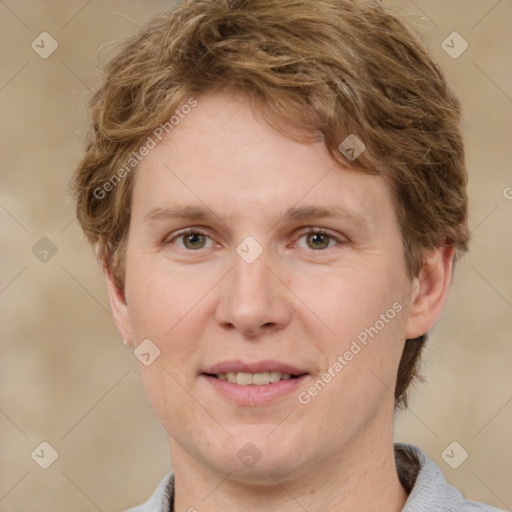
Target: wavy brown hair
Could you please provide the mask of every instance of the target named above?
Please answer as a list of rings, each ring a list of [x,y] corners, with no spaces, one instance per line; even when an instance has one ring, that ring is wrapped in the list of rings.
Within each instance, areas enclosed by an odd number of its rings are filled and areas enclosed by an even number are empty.
[[[106,66],[104,78],[90,101],[91,122],[86,151],[74,177],[78,221],[99,257],[110,269],[119,287],[124,287],[124,264],[134,172],[129,173],[101,197],[95,192],[114,176],[157,126],[165,122],[186,102],[216,89],[239,93],[256,101],[265,119],[288,136],[307,143],[321,136],[332,157],[345,166],[364,173],[380,174],[390,186],[400,227],[409,276],[418,274],[425,251],[442,245],[455,246],[456,256],[468,249],[466,174],[463,139],[459,127],[462,106],[428,51],[408,25],[377,2],[369,0],[189,0],[150,20],[142,29],[124,41]],[[419,357],[428,335],[406,342],[398,372],[395,393],[396,406],[407,405],[406,389],[417,374]],[[354,161],[347,160],[337,147],[351,133],[363,141],[367,149]]]

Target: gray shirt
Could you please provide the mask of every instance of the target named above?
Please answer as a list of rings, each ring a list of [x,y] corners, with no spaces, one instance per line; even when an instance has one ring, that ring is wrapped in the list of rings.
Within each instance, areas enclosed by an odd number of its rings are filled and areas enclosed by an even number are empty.
[[[439,467],[423,453],[420,449],[413,445],[397,443],[394,446],[396,465],[400,481],[409,494],[408,498],[401,512],[500,512],[499,510],[491,506],[464,499],[457,489],[447,483]],[[174,476],[171,472],[162,481],[151,498],[144,504],[130,510],[126,512],[172,512],[174,499]]]

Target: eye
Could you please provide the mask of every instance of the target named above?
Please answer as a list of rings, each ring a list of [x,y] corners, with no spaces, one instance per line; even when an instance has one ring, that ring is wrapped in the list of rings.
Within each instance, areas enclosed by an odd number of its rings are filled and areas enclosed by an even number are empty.
[[[307,231],[303,232],[297,240],[296,245],[300,248],[311,249],[315,251],[322,251],[343,243],[339,238],[321,229],[313,229],[309,228]],[[213,242],[208,235],[197,230],[189,230],[176,234],[171,238],[165,240],[165,244],[173,244],[186,251],[195,251],[212,247]]]
[[[328,249],[334,246],[338,243],[343,243],[332,235],[322,230],[318,229],[311,229],[305,233],[298,238],[297,245],[301,248],[307,248],[318,251]],[[305,238],[306,246],[300,247],[299,241]]]
[[[166,241],[165,243],[170,244],[174,244],[183,249],[192,251],[207,248],[208,241],[212,242],[207,235],[198,231],[193,230],[189,230],[185,232],[179,233],[172,238]]]

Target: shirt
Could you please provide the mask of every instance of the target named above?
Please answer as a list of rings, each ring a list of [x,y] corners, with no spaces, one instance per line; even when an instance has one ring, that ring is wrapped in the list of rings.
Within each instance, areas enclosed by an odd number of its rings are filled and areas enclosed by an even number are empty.
[[[422,452],[418,447],[409,444],[395,443],[394,447],[395,459],[398,475],[401,483],[409,495],[401,512],[500,512],[500,510],[491,506],[464,499],[458,490],[447,483],[439,467]],[[172,512],[174,501],[174,473],[169,473],[161,482],[151,498],[144,504],[131,509],[125,512]]]

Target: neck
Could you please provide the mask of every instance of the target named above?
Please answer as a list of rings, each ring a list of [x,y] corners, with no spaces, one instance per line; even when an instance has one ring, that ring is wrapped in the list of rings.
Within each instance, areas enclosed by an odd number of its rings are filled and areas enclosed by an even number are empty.
[[[395,512],[401,511],[407,499],[407,494],[399,481],[394,458],[392,436],[386,444],[379,437],[368,440],[354,440],[349,447],[322,458],[299,475],[290,475],[286,480],[274,478],[269,470],[267,480],[258,483],[243,481],[232,474],[224,474],[202,464],[181,449],[178,445],[171,442],[175,477],[175,512],[189,512],[206,509],[213,512],[226,512],[244,510],[251,512],[262,512],[270,509],[285,512],[322,512],[326,510],[375,512],[383,510]]]

